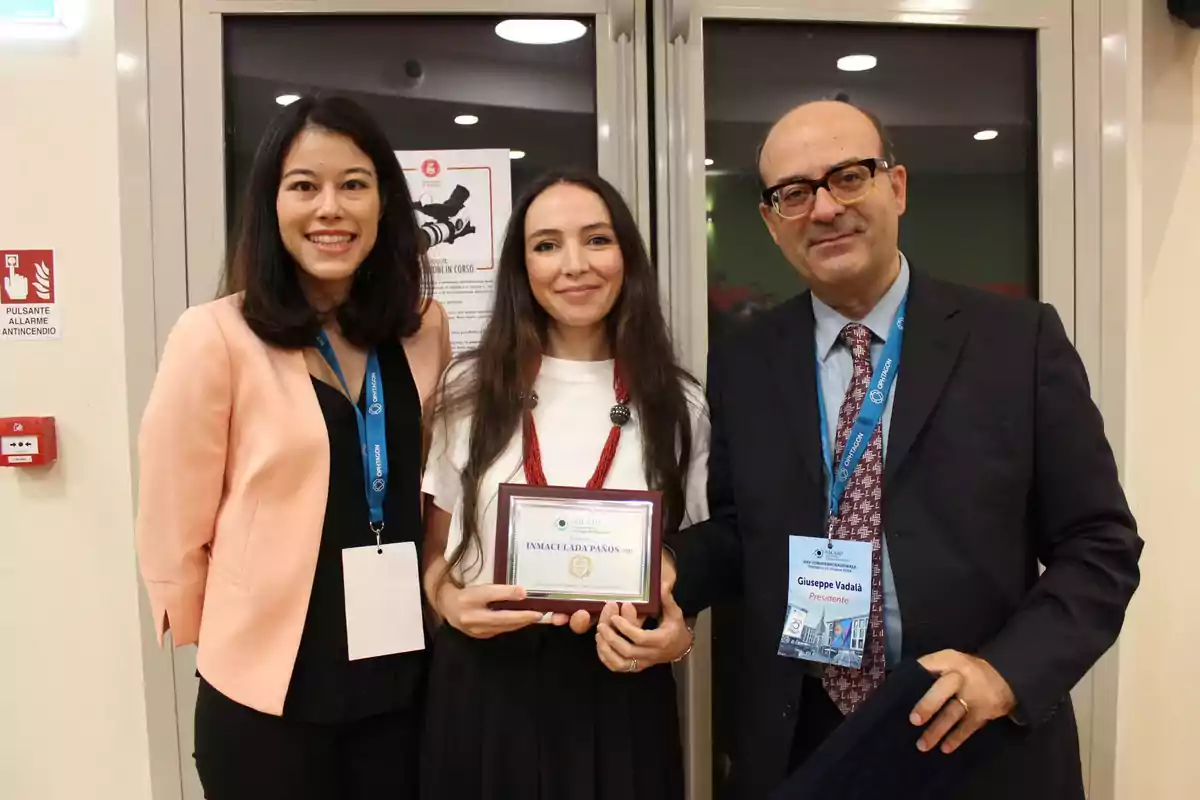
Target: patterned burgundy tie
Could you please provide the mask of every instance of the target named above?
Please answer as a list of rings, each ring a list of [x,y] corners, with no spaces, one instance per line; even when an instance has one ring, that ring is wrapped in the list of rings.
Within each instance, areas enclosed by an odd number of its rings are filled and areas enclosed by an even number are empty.
[[[829,520],[831,536],[838,540],[868,542],[872,543],[871,588],[871,608],[861,670],[826,665],[823,675],[823,685],[833,701],[844,714],[851,714],[882,683],[885,673],[882,574],[882,490],[883,452],[881,420],[848,483],[837,516]],[[841,338],[851,350],[853,361],[853,375],[838,416],[834,464],[838,463],[869,387],[871,376],[870,347],[872,334],[866,326],[852,322],[841,331]]]

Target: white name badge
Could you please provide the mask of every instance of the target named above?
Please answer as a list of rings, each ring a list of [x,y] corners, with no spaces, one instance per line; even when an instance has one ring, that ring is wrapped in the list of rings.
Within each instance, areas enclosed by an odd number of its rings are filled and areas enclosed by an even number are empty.
[[[355,660],[421,650],[425,647],[417,554],[414,542],[384,544],[381,549],[373,545],[343,549],[342,554],[349,660]]]
[[[834,540],[830,549],[828,538],[791,536],[789,544],[789,580],[788,609],[778,651],[778,655],[857,669],[861,668],[871,608],[872,543]]]

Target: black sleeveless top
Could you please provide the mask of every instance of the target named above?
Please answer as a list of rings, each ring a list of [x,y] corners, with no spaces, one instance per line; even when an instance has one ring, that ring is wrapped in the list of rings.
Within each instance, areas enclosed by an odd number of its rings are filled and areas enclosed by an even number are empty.
[[[328,430],[330,454],[330,480],[322,535],[305,624],[283,712],[285,718],[323,723],[345,722],[413,706],[424,672],[426,659],[424,651],[349,661],[341,554],[344,548],[373,545],[356,416],[347,396],[316,378],[311,378]],[[414,541],[420,549],[421,519],[420,507],[421,403],[403,347],[399,343],[381,345],[378,350],[385,401],[386,436],[389,462],[389,481],[384,507],[383,543]],[[365,390],[358,404],[365,414]]]

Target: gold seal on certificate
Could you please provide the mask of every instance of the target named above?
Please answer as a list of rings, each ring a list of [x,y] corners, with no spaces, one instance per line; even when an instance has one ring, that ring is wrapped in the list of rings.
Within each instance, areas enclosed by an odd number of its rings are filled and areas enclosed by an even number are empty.
[[[526,600],[494,604],[499,608],[530,609],[570,613],[577,610],[599,611],[606,602],[632,603],[640,614],[656,615],[660,607],[662,496],[660,492],[624,490],[594,490],[566,487],[502,484],[499,489],[494,582],[522,586],[526,591]]]

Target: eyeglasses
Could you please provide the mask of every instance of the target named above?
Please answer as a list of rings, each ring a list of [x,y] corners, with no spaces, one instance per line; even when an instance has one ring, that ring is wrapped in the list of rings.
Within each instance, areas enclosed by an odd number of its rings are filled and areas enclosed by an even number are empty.
[[[860,202],[875,186],[874,178],[879,171],[888,171],[892,165],[884,159],[872,158],[843,165],[829,172],[821,178],[816,180],[793,178],[764,190],[761,196],[764,204],[772,207],[777,214],[786,219],[798,219],[808,215],[814,207],[817,191],[822,188],[826,189],[834,200],[844,206]]]

